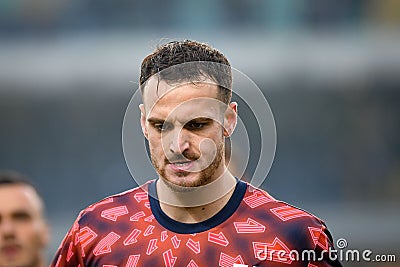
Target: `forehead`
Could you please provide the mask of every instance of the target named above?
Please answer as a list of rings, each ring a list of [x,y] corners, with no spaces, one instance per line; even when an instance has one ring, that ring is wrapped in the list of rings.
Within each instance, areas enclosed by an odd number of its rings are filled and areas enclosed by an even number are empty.
[[[197,82],[184,82],[177,84],[170,84],[162,80],[158,81],[157,77],[151,77],[146,85],[143,95],[143,100],[147,116],[149,113],[170,112],[173,108],[174,112],[185,113],[203,112],[208,111],[216,112],[216,110],[225,104],[218,100],[219,89],[216,83],[208,79]]]
[[[24,185],[4,185],[0,187],[0,214],[12,213],[17,210],[29,210],[29,212],[41,212],[41,201],[34,190],[30,186]]]

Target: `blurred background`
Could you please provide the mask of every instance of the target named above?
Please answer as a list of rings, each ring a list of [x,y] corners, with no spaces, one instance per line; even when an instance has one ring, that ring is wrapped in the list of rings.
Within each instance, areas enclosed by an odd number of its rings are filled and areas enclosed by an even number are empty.
[[[400,176],[400,0],[361,0],[345,1],[323,0],[250,0],[156,1],[66,0],[1,0],[0,5],[0,169],[15,169],[31,177],[44,196],[53,230],[52,245],[48,253],[50,259],[79,211],[88,205],[107,196],[136,186],[125,164],[121,142],[122,123],[126,107],[136,89],[141,60],[159,44],[174,39],[193,39],[208,43],[220,50],[230,59],[232,66],[248,75],[262,90],[269,102],[275,117],[278,141],[275,160],[267,179],[262,186],[274,196],[312,212],[326,221],[335,239],[346,238],[349,249],[373,249],[375,253],[395,254],[399,263]],[[389,263],[343,262],[344,266],[393,266]]]

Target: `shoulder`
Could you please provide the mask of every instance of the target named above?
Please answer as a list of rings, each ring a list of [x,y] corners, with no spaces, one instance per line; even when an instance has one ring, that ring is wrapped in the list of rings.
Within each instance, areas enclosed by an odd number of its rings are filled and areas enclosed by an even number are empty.
[[[90,205],[81,211],[78,217],[78,222],[83,222],[89,220],[91,221],[95,218],[101,217],[108,220],[115,221],[120,216],[126,215],[135,211],[136,210],[143,210],[143,208],[149,208],[148,193],[148,185],[151,181],[141,186],[136,187],[117,194],[111,195],[101,200]]]
[[[287,222],[301,218],[305,218],[306,220],[315,221],[315,223],[325,225],[325,222],[313,214],[301,208],[295,206],[284,201],[278,200],[262,189],[254,187],[248,183],[246,192],[243,199],[244,203],[250,208],[255,210],[260,209],[266,211],[278,219],[283,222]]]
[[[274,235],[278,238],[286,241],[297,247],[313,247],[319,242],[323,242],[328,243],[332,238],[324,221],[313,214],[303,209],[276,199],[264,190],[248,185],[246,193],[243,199],[245,208],[243,211],[248,213],[256,221],[265,225],[266,229],[274,233]]]
[[[267,247],[269,251],[285,251],[286,262],[290,262],[294,259],[312,263],[318,262],[317,266],[342,266],[337,260],[332,260],[328,258],[326,252],[334,250],[333,238],[324,221],[308,211],[282,201],[276,199],[263,190],[252,186],[248,184],[238,215],[241,221],[247,220],[246,224],[235,224],[242,226],[247,230],[252,227],[260,233],[253,245],[254,249],[258,249]]]

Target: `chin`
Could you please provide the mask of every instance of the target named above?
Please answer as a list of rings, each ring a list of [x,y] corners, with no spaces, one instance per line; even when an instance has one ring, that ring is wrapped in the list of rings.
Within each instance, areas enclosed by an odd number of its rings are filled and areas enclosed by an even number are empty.
[[[168,186],[176,191],[187,191],[187,189],[191,189],[204,185],[208,183],[207,179],[204,178],[201,173],[176,173],[172,174],[162,175],[164,181],[166,181]]]
[[[179,173],[172,176],[173,177],[169,176],[165,177],[168,182],[173,184],[177,186],[186,187],[196,187],[201,185],[200,177],[198,177],[198,174],[193,177],[193,174],[189,173],[183,174],[185,173]]]

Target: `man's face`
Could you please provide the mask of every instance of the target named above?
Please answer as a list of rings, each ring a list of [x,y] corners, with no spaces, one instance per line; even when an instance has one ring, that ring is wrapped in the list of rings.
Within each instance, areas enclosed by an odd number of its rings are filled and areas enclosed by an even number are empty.
[[[153,76],[148,82],[144,91],[144,103],[141,107],[142,117],[141,121],[144,134],[149,143],[152,163],[160,176],[174,186],[189,187],[195,187],[207,184],[221,176],[225,170],[224,157],[224,137],[230,135],[236,122],[236,106],[232,103],[230,108],[218,100],[218,87],[213,83],[184,83],[177,86],[172,86],[163,81],[158,82]]]
[[[41,213],[42,205],[35,191],[27,185],[14,184],[10,185],[4,185],[0,186],[0,267],[23,267],[36,266],[40,261],[41,254],[48,241],[48,230]]]

